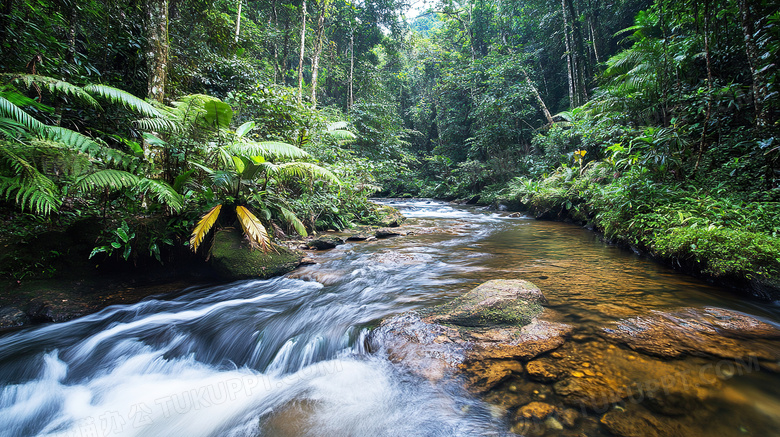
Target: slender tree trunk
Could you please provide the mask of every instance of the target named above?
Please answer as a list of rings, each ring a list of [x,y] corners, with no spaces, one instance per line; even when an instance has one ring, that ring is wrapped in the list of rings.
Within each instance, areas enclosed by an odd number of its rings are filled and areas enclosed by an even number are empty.
[[[168,0],[148,0],[145,2],[146,8],[146,15],[147,21],[146,26],[147,40],[149,44],[147,55],[148,87],[147,96],[151,99],[161,102],[163,102],[165,95],[165,87],[168,58],[169,45],[168,34]]]
[[[240,31],[241,24],[241,20],[242,4],[243,0],[237,0],[238,2],[238,7],[236,24],[235,37],[235,43],[238,43]]]
[[[522,72],[525,77],[526,82],[539,103],[543,113],[549,124],[552,125],[554,122],[553,118],[536,87],[532,83],[526,71],[522,69]]]
[[[306,0],[303,0],[302,7],[302,20],[301,25],[300,48],[298,71],[298,89],[297,100],[299,105],[303,104],[302,103],[303,81],[303,71],[304,61],[305,47],[306,25]]]
[[[329,0],[319,0],[319,9],[317,21],[316,38],[314,52],[312,62],[311,98],[312,104],[312,109],[315,109],[317,100],[316,92],[318,77],[318,69],[323,45],[324,29],[324,22],[326,11],[328,6]]]
[[[755,22],[751,7],[752,2],[749,0],[738,0],[738,4],[740,12],[745,48],[752,79],[752,90],[755,113],[755,124],[756,128],[762,128],[768,125],[766,112],[763,102],[765,98],[764,80],[759,70],[759,61],[758,48],[755,39]]]
[[[577,107],[575,95],[575,83],[573,66],[572,51],[569,36],[569,28],[567,18],[565,0],[561,0],[562,7],[563,27],[564,38],[566,54],[567,66],[568,89],[569,93],[569,107]]]
[[[348,83],[348,101],[347,110],[351,109],[354,103],[353,86],[354,62],[354,29],[352,26],[350,29],[350,44],[349,48],[350,52],[350,65]]]
[[[574,91],[576,99],[576,107],[584,104],[588,97],[586,77],[590,77],[590,72],[586,60],[583,35],[580,22],[577,18],[578,15],[572,0],[563,0],[565,7],[568,11],[571,22],[571,39],[572,59],[575,87]]]
[[[78,21],[78,10],[74,5],[70,5],[69,27],[67,37],[67,53],[60,69],[60,73],[63,80],[68,80],[71,76],[69,67],[74,63],[76,50],[76,37]],[[55,125],[61,126],[63,97],[56,97],[55,112]]]
[[[701,160],[705,150],[707,133],[712,111],[712,79],[710,45],[709,36],[710,30],[709,21],[710,23],[709,12],[709,0],[704,0],[704,45],[707,74],[707,86],[708,90],[707,99],[707,106],[705,120],[703,124],[702,133],[699,146],[699,150],[693,173],[695,175],[698,170]]]

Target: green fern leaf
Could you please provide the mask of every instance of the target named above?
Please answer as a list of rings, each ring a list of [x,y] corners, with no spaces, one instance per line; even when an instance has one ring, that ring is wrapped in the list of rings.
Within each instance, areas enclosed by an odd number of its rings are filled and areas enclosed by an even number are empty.
[[[45,125],[31,116],[20,108],[4,97],[0,95],[0,115],[1,115],[23,125],[32,132],[43,132],[45,129]]]
[[[280,158],[297,159],[305,158],[310,156],[307,152],[297,147],[287,143],[272,141],[257,142],[244,140],[236,143],[229,147],[231,153],[235,155],[250,156],[276,157]]]
[[[132,187],[138,184],[139,178],[131,173],[125,171],[110,169],[105,169],[81,177],[76,180],[75,184],[80,190],[87,191],[104,189],[115,190],[119,190]]]
[[[87,92],[98,95],[108,100],[113,103],[119,104],[127,108],[138,112],[147,117],[162,117],[162,114],[151,104],[125,91],[105,85],[94,84],[85,86],[84,89]]]

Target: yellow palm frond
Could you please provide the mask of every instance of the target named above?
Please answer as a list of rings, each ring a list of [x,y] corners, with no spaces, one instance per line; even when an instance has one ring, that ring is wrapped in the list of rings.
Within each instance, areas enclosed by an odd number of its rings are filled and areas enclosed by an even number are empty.
[[[236,206],[236,212],[240,223],[253,246],[254,245],[259,245],[264,254],[268,252],[270,248],[270,241],[266,229],[258,219],[244,206]]]
[[[190,241],[190,246],[194,253],[195,252],[207,234],[216,222],[220,212],[222,204],[219,204],[213,208],[202,217],[194,229]]]

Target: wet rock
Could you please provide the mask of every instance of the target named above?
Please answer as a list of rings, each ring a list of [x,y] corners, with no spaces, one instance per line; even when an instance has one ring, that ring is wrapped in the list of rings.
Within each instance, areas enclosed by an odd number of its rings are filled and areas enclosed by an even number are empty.
[[[712,356],[729,359],[746,359],[752,357],[776,363],[780,360],[780,351],[775,342],[768,341],[780,338],[780,329],[748,315],[734,311],[710,307],[706,308],[685,308],[672,312],[654,311],[652,315],[619,320],[614,327],[604,329],[606,337],[624,344],[632,349],[648,354],[665,358],[676,358],[687,355]]]
[[[536,381],[545,383],[554,382],[562,378],[566,374],[566,370],[560,366],[556,360],[541,358],[543,359],[534,360],[527,363],[526,368],[529,378]]]
[[[413,253],[405,253],[398,251],[391,250],[374,253],[369,258],[374,262],[385,264],[412,265],[418,265],[429,261],[430,257],[429,255]]]
[[[260,250],[253,250],[238,231],[225,229],[217,232],[214,238],[214,245],[212,250],[211,261],[214,270],[225,279],[230,280],[253,278],[268,278],[285,274],[296,268],[303,258],[303,254],[278,245],[272,244],[272,250],[265,254]]]
[[[372,334],[370,341],[373,350],[385,349],[393,361],[404,364],[417,373],[432,379],[437,379],[448,373],[465,372],[472,388],[476,391],[483,391],[499,383],[512,374],[522,372],[522,367],[515,360],[529,360],[543,353],[561,346],[572,330],[571,326],[539,319],[544,311],[540,304],[546,301],[539,289],[527,281],[496,280],[485,283],[452,302],[420,313],[416,312],[407,313],[384,321]]]
[[[460,366],[462,371],[467,377],[467,383],[470,390],[478,393],[482,393],[492,389],[513,375],[518,376],[522,375],[523,367],[520,362],[512,360],[488,360],[484,361],[471,361]]]
[[[553,405],[541,402],[531,402],[518,410],[515,416],[516,419],[530,419],[543,420],[557,411]]]
[[[308,257],[303,257],[300,262],[301,267],[302,266],[307,265],[313,265],[318,263],[312,258]]]
[[[345,243],[344,239],[340,237],[331,235],[324,235],[311,240],[306,243],[308,248],[318,250],[325,250],[334,248]]]
[[[26,324],[30,321],[26,313],[20,309],[15,307],[5,307],[0,309],[0,329],[16,327],[21,326]]]
[[[372,350],[385,350],[390,360],[405,366],[412,372],[431,380],[438,380],[465,362],[467,348],[457,329],[441,325],[425,323],[416,312],[409,312],[382,322],[381,326],[372,332],[369,342]]]
[[[400,229],[396,229],[390,228],[384,227],[386,228],[380,228],[375,231],[375,238],[387,238],[397,236],[404,236],[408,233]]]
[[[640,407],[632,404],[629,408],[620,408],[612,410],[603,415],[600,421],[603,426],[613,434],[620,437],[684,437],[694,435],[698,435],[676,421],[656,417]]]
[[[542,312],[541,304],[547,303],[539,288],[527,281],[519,280],[492,280],[481,285],[449,303],[436,308],[435,313],[429,320],[434,323],[451,324],[467,327],[502,326],[508,325],[512,326],[527,325],[531,320]]]
[[[575,410],[570,408],[567,408],[560,412],[558,417],[562,425],[568,428],[574,428],[577,422],[581,415]]]

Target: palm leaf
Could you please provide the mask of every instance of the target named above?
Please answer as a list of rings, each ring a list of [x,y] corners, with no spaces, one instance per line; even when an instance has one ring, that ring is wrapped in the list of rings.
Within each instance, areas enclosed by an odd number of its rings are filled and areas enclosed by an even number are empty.
[[[270,248],[270,240],[265,228],[257,217],[255,217],[245,206],[236,206],[236,212],[240,223],[251,244],[260,246],[261,250],[266,254]]]
[[[340,122],[336,122],[328,124],[326,129],[329,131],[342,130],[347,129],[349,123],[345,121],[338,121]]]
[[[47,126],[42,135],[44,138],[60,142],[64,144],[68,147],[79,152],[88,154],[93,157],[97,157],[103,149],[101,145],[85,135],[65,128],[54,126]]]
[[[218,204],[205,214],[201,218],[197,225],[193,230],[190,240],[190,246],[193,252],[195,252],[202,242],[205,237],[216,222],[221,210],[222,205]]]
[[[236,143],[229,147],[231,152],[236,155],[249,156],[280,157],[280,158],[299,159],[310,156],[307,152],[297,147],[287,143],[272,141],[257,142],[244,140]]]
[[[112,169],[105,169],[83,176],[76,180],[75,185],[80,189],[84,191],[98,190],[103,189],[118,190],[132,187],[138,184],[139,178],[131,173],[125,171]]]
[[[83,89],[87,92],[98,95],[114,103],[120,104],[125,107],[140,113],[147,117],[162,117],[162,113],[149,103],[123,90],[105,85],[94,84],[85,86]]]

